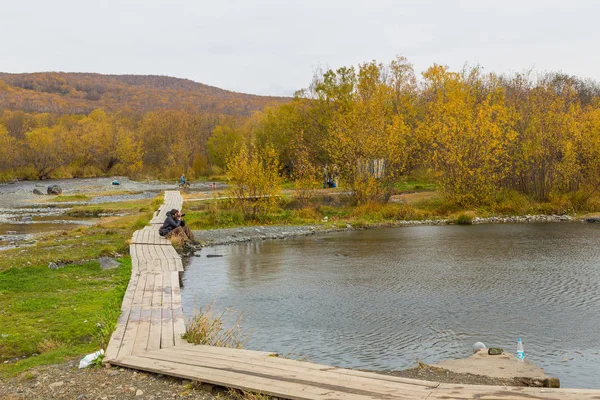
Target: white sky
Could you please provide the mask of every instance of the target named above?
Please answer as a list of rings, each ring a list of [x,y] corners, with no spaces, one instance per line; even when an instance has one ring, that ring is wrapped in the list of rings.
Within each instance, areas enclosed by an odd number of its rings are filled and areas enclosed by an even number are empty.
[[[0,72],[57,71],[170,75],[240,92],[275,95],[291,95],[296,90],[308,86],[317,67],[335,68],[372,60],[388,63],[398,54],[407,57],[419,73],[436,62],[459,70],[465,63],[482,65],[485,71],[504,72],[521,71],[532,68],[539,71],[559,71],[585,78],[600,80],[600,1],[592,0],[368,0],[245,0],[196,1],[190,0],[0,0]]]

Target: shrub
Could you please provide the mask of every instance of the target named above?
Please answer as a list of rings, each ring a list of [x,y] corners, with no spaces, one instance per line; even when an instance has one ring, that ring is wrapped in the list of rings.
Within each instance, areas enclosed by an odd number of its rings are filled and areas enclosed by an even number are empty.
[[[242,348],[246,341],[246,336],[240,326],[242,315],[229,308],[225,309],[220,315],[216,316],[213,314],[213,310],[215,302],[204,308],[194,312],[194,316],[186,322],[186,332],[182,337],[189,342],[194,344],[233,348]]]
[[[455,219],[455,223],[459,225],[470,225],[472,224],[473,216],[470,214],[466,213],[462,213],[458,215],[459,216]]]

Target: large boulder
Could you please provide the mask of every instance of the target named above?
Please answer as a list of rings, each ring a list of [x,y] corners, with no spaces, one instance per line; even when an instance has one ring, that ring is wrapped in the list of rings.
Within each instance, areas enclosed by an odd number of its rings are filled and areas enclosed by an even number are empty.
[[[39,189],[35,188],[33,191],[33,194],[39,195],[43,195],[43,191],[42,193]]]
[[[51,195],[58,195],[62,194],[62,188],[59,186],[55,184],[53,185],[48,186],[47,191],[48,194]]]
[[[586,218],[585,221],[589,223],[600,223],[600,217],[588,217],[590,218]]]

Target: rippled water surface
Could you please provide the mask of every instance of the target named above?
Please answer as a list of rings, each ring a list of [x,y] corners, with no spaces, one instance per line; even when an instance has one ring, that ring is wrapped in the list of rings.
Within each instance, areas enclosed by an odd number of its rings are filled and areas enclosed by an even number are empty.
[[[210,303],[217,297],[216,309],[231,307],[244,312],[244,327],[252,333],[247,348],[299,354],[313,361],[338,366],[379,370],[409,368],[419,359],[432,364],[443,359],[467,357],[475,340],[513,352],[518,336],[523,338],[527,358],[561,379],[562,387],[600,388],[600,225],[575,223],[492,225],[421,227],[346,232],[281,241],[267,241],[203,249],[201,258],[195,258],[184,274],[183,305],[187,317],[191,316],[193,309]],[[217,258],[206,258],[207,254],[224,255]]]

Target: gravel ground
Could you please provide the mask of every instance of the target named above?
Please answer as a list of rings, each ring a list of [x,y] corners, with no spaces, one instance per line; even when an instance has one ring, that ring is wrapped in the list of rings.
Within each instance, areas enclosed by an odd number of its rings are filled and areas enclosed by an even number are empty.
[[[376,371],[377,373],[413,379],[437,382],[459,384],[483,385],[506,386],[520,386],[518,387],[528,386],[525,382],[520,380],[519,378],[509,379],[493,378],[493,377],[464,373],[456,373],[445,369],[427,365],[422,365],[405,370],[397,371]]]
[[[0,399],[13,400],[20,399],[58,399],[81,400],[138,399],[142,400],[175,399],[210,400],[215,399],[234,399],[234,397],[227,395],[222,388],[214,388],[210,385],[200,385],[184,380],[121,368],[94,368],[78,369],[79,359],[62,364],[35,368],[22,374],[18,377],[0,381]]]
[[[341,230],[334,228],[329,228],[320,225],[316,226],[281,226],[230,228],[193,231],[195,238],[205,246],[225,245],[250,241],[255,240],[278,239],[283,239],[301,236],[308,236],[320,232],[331,232]]]
[[[158,193],[165,190],[177,190],[177,182],[168,183],[155,180],[141,181],[133,181],[126,177],[108,177],[102,178],[63,179],[39,181],[19,181],[7,183],[0,183],[0,208],[19,207],[29,204],[37,204],[51,196],[33,194],[33,190],[37,189],[46,194],[47,187],[55,184],[61,187],[64,195],[69,195],[115,191],[150,192]],[[105,199],[99,198],[94,202],[117,201],[140,198],[139,195],[111,196]],[[209,182],[191,183],[190,191],[210,191]],[[215,190],[223,190],[224,184],[218,182]],[[111,185],[114,180],[120,181],[120,185]]]

